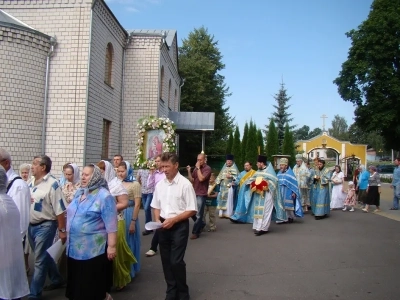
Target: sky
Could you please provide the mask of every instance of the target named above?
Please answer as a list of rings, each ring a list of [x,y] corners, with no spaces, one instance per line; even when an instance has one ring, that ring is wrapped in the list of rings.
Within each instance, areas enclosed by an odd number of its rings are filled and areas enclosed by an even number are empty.
[[[273,97],[278,91],[283,80],[288,95],[292,97],[288,103],[291,107],[287,110],[293,118],[292,125],[302,126],[307,124],[311,130],[317,127],[322,128],[322,114],[326,115],[326,130],[330,127],[334,116],[338,115],[345,118],[349,126],[353,123],[354,113],[354,104],[342,100],[333,81],[339,74],[342,63],[346,61],[351,42],[345,33],[358,27],[368,16],[372,0],[190,0],[108,0],[106,2],[125,29],[177,29],[178,47],[193,29],[204,26],[217,42],[226,68],[221,72],[232,95],[225,100],[230,112],[242,132],[245,122],[251,119],[261,128],[268,124],[276,102]]]

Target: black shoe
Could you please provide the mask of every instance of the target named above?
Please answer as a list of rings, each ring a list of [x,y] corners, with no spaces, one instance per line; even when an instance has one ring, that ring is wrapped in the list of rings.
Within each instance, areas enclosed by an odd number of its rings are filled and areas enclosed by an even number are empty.
[[[288,223],[293,223],[294,221],[294,219],[293,218],[289,218],[288,221]]]
[[[319,220],[323,219],[323,216],[315,216],[315,220]]]
[[[264,231],[260,230],[262,231],[257,231],[255,234],[255,236],[260,236],[267,233],[267,231]]]
[[[153,233],[153,230],[146,230],[142,232],[142,235],[145,236],[150,234]]]
[[[231,218],[228,219],[233,223],[237,223],[236,224],[240,223],[240,222]]]

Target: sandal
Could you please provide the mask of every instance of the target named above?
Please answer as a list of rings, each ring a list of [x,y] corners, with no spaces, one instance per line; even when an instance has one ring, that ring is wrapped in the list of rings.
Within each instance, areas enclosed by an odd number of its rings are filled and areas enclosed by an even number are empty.
[[[395,208],[393,207],[388,210],[398,210],[398,208]]]

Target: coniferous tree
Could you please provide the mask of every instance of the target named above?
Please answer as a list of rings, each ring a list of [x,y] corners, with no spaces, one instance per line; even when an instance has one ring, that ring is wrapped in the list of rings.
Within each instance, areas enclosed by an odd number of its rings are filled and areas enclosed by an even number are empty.
[[[264,155],[264,136],[263,138],[262,130],[260,129],[258,129],[257,134],[258,145],[260,150],[260,154]]]
[[[229,89],[225,82],[225,78],[221,73],[225,68],[222,54],[218,46],[218,42],[213,35],[209,33],[206,27],[195,28],[187,37],[182,40],[182,44],[179,48],[179,72],[181,77],[185,79],[185,83],[182,88],[180,111],[195,112],[215,112],[215,130],[206,136],[206,150],[208,154],[224,154],[229,133],[232,129],[234,120],[229,113],[229,108],[226,104],[226,100],[230,95]],[[188,156],[193,153],[197,153],[201,147],[201,134],[185,133],[179,133],[179,140],[180,162],[183,166],[190,162]]]
[[[293,137],[293,133],[290,131],[289,126],[287,123],[285,127],[284,139],[282,147],[282,154],[286,155],[290,155],[289,162],[289,166],[293,166],[295,162],[295,146]]]
[[[230,154],[232,153],[233,139],[233,135],[232,130],[229,135],[228,142],[227,140],[226,154]]]
[[[250,162],[254,165],[255,165],[258,153],[258,149],[257,130],[256,126],[253,122],[252,120],[250,121],[248,138],[247,140],[245,160]]]
[[[231,152],[234,156],[237,167],[238,167],[240,171],[243,165],[242,156],[241,142],[240,139],[240,133],[239,128],[237,125],[234,134],[232,150]]]
[[[246,160],[246,149],[248,137],[249,130],[249,126],[247,122],[247,120],[244,127],[243,139],[242,137],[241,148],[242,150],[241,155],[243,162]]]
[[[268,161],[273,162],[273,157],[271,156],[278,154],[279,144],[278,138],[278,134],[276,129],[275,124],[273,119],[270,119],[270,123],[268,129],[267,141],[266,148],[266,152]]]
[[[272,114],[272,118],[276,124],[276,128],[278,135],[279,146],[278,150],[279,154],[282,154],[282,147],[284,136],[285,129],[285,125],[293,120],[293,118],[290,118],[291,114],[287,112],[290,107],[287,103],[292,98],[287,95],[287,91],[283,82],[282,81],[280,90],[275,94],[274,98],[278,104],[272,106],[277,110]],[[294,125],[288,128],[293,130]]]

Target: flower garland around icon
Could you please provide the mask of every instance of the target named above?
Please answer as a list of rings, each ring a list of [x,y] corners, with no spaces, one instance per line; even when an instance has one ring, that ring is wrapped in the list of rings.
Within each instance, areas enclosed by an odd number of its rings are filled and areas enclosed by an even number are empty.
[[[143,149],[145,144],[144,141],[147,131],[154,130],[164,130],[165,134],[165,137],[163,141],[162,148],[162,152],[174,152],[176,148],[175,138],[176,136],[175,132],[176,126],[173,121],[168,118],[161,117],[157,118],[153,116],[149,116],[139,120],[137,126],[138,130],[137,137],[137,148],[136,153],[135,166],[139,168],[145,168],[149,169],[155,167],[155,163],[153,159],[146,159],[145,149]]]

